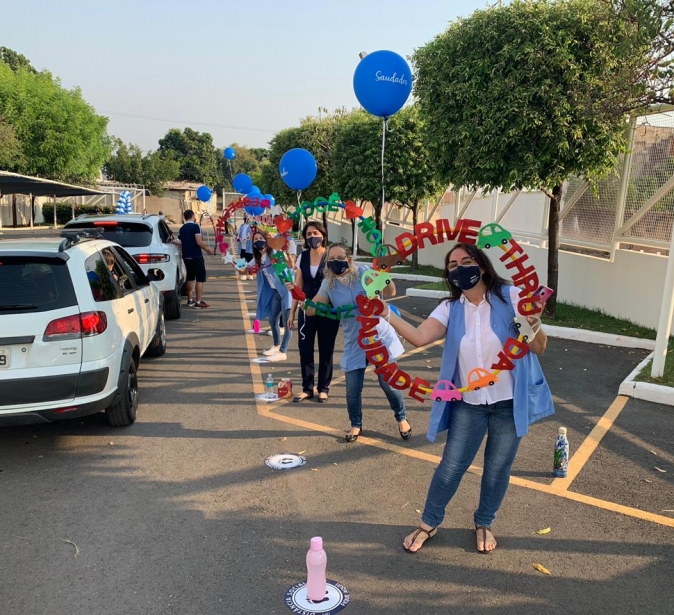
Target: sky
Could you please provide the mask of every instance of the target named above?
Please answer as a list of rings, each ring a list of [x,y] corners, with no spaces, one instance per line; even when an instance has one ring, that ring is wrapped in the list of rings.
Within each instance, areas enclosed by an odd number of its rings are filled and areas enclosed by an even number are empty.
[[[211,133],[217,148],[237,143],[251,147],[265,147],[276,131],[298,125],[303,116],[318,115],[318,109],[358,108],[352,82],[360,51],[391,50],[407,57],[446,29],[449,23],[491,3],[483,0],[424,0],[418,3],[399,0],[341,0],[334,2],[299,0],[192,0],[116,0],[104,2],[97,0],[0,0],[0,14],[6,25],[0,28],[0,44],[25,55],[38,70],[49,69],[67,88],[80,87],[84,98],[101,114],[109,117],[108,133],[147,150],[157,149],[159,139],[172,127],[193,129]]]

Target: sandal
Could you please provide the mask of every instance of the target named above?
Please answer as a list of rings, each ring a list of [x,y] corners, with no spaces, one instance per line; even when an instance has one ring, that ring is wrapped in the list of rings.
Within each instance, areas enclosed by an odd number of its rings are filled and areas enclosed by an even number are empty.
[[[318,400],[316,400],[320,403],[324,403],[327,402],[328,398],[328,396],[326,392],[319,392],[318,396]]]
[[[303,392],[293,398],[293,402],[298,403],[304,401],[304,400],[313,398],[313,395],[303,391]]]
[[[404,549],[409,553],[415,553],[419,551],[427,541],[434,537],[437,533],[437,526],[428,530],[425,529],[419,526],[412,536],[410,547],[406,547],[403,545]],[[415,550],[411,550],[411,549],[420,533],[425,533],[427,536],[419,547]]]
[[[349,433],[345,435],[345,440],[348,442],[353,442],[357,440],[358,438],[362,433],[362,428],[359,428],[359,429],[358,433],[354,434]]]
[[[484,554],[488,554],[494,551],[496,547],[496,539],[491,531],[490,527],[475,525],[475,532],[478,545],[481,541],[485,547],[488,541],[494,543],[494,548],[487,550],[486,548],[480,549],[476,546],[478,553]],[[488,539],[488,534],[491,536],[491,540]],[[480,532],[482,532],[482,536],[480,536]]]

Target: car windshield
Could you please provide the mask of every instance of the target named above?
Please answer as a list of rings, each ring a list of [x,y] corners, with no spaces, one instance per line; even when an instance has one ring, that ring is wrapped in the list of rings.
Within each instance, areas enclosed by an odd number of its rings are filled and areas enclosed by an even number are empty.
[[[77,305],[75,293],[66,262],[60,259],[36,257],[22,257],[18,256],[4,257],[0,253],[0,314],[43,312]]]
[[[152,229],[146,224],[129,221],[85,220],[67,224],[67,229],[78,228],[90,228],[94,227],[98,229],[103,238],[128,248],[141,247],[145,247],[150,245],[152,240]]]

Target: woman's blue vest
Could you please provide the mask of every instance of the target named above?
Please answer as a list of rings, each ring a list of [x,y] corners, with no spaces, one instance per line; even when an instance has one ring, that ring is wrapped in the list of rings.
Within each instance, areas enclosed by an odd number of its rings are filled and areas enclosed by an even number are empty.
[[[287,288],[284,283],[276,274],[272,266],[266,271],[270,271],[274,282],[273,288],[269,283],[264,271],[260,268],[257,273],[257,296],[256,320],[264,320],[269,318],[271,314],[271,307],[274,293],[279,293],[283,301],[284,310],[290,310],[292,303],[292,297],[290,292]],[[265,254],[264,258],[262,262],[262,266],[266,266],[270,264],[269,256]]]
[[[527,434],[529,425],[554,413],[554,406],[551,393],[537,357],[529,351],[523,358],[514,360],[513,378],[514,382],[514,394],[513,398],[514,418],[517,436],[521,437]],[[465,385],[459,381],[458,354],[461,341],[465,333],[465,309],[461,302],[457,301],[452,304],[442,359],[439,380],[452,380],[458,389]],[[491,326],[503,345],[509,337],[517,338],[514,322],[515,310],[511,302],[508,285],[501,288],[506,304],[494,295],[490,295],[491,309]],[[437,434],[448,429],[451,412],[451,402],[433,402],[427,433],[428,440],[434,442]]]

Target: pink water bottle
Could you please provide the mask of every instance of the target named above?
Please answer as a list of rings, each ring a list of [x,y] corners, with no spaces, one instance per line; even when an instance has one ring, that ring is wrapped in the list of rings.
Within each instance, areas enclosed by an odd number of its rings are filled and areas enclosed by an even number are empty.
[[[253,330],[255,334],[260,333],[260,321],[257,319],[255,319],[253,325]]]
[[[310,543],[310,548],[306,556],[307,576],[307,598],[315,602],[319,602],[325,599],[327,586],[326,581],[327,556],[323,548],[323,542],[321,537],[312,537]]]

